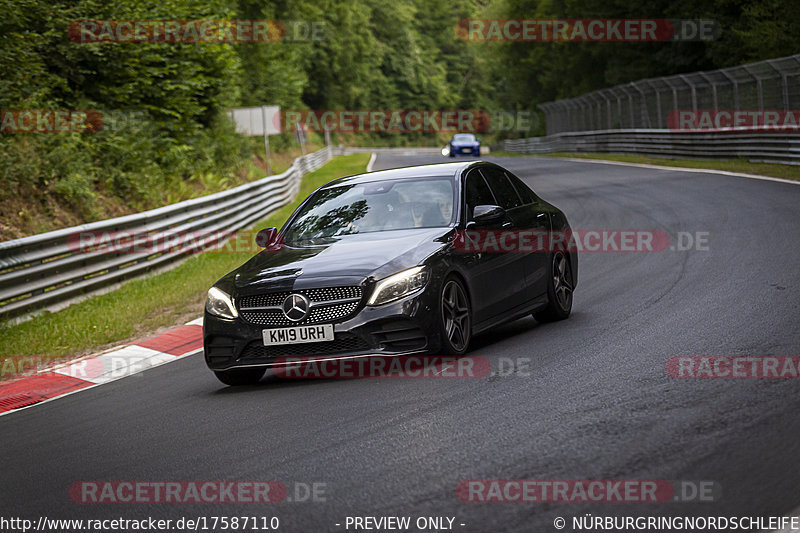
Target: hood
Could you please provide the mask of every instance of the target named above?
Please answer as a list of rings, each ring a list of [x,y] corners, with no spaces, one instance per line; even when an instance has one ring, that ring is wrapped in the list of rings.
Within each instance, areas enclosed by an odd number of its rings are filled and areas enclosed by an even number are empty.
[[[286,289],[301,288],[308,280],[311,285],[318,285],[320,278],[357,278],[359,282],[369,277],[380,279],[404,269],[413,267],[438,250],[447,245],[448,239],[454,230],[450,228],[416,228],[404,230],[396,230],[341,236],[324,244],[309,246],[298,246],[280,245],[263,251],[229,274],[236,289],[249,288],[262,291],[265,287]]]

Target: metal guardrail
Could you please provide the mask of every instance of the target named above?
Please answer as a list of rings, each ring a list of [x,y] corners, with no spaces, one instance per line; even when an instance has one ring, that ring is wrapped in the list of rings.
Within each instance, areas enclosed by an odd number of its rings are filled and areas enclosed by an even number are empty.
[[[752,161],[765,162],[793,163],[800,164],[800,135],[795,133],[725,131],[721,132],[675,131],[662,129],[628,129],[562,133],[547,136],[504,141],[502,149],[509,152],[526,153],[577,152],[623,153],[665,157],[709,158],[746,158]]]
[[[547,135],[567,132],[621,129],[655,129],[668,128],[668,115],[675,110],[758,110],[797,110],[800,106],[800,54],[745,65],[710,71],[702,71],[642,80],[595,91],[578,97],[545,103],[539,106],[545,114]]]
[[[246,227],[291,201],[298,191],[301,176],[320,167],[332,158],[333,148],[327,147],[314,153],[297,158],[287,171],[225,191],[134,214],[63,229],[0,243],[0,320],[37,310],[57,308],[88,294],[101,292],[124,280],[170,266],[203,246],[224,242],[236,231]],[[130,253],[108,243],[88,252],[80,250],[79,235],[127,235],[144,248],[150,243],[167,242],[168,235],[181,234],[194,236],[153,253]]]
[[[711,158],[745,158],[759,162],[800,163],[800,135],[795,127],[788,128],[756,126],[722,129],[681,129],[675,115],[683,111],[716,113],[722,111],[796,111],[800,106],[800,54],[724,69],[641,80],[596,91],[574,98],[539,104],[545,115],[547,136],[504,141],[500,148],[509,152],[529,153],[576,152],[623,153],[665,157]]]

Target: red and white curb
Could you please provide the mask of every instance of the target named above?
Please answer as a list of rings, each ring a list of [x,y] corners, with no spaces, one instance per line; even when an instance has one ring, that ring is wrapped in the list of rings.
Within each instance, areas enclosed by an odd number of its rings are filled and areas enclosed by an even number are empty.
[[[0,381],[0,416],[43,403],[60,397],[136,374],[150,368],[171,362],[195,353],[202,348],[202,317],[155,336],[149,337],[128,345],[52,367],[27,376],[8,381]]]

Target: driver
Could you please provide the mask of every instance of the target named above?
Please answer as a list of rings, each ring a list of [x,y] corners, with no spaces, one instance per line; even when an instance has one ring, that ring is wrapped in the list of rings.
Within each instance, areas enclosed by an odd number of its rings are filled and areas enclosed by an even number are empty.
[[[443,223],[445,224],[449,223],[452,217],[453,209],[453,204],[452,197],[445,195],[439,195],[437,198],[438,208],[439,206],[440,213],[443,219]]]
[[[434,192],[430,194],[432,201],[422,202],[416,202],[412,204],[412,212],[414,227],[434,227],[447,225],[450,221],[453,210],[452,199],[448,196],[444,194]]]

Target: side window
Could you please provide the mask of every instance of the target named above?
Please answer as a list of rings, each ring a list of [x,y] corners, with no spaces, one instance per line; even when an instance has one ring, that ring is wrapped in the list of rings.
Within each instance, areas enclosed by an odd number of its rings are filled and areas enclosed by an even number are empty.
[[[524,204],[529,204],[537,202],[536,196],[530,188],[516,176],[508,172],[504,173],[512,183],[522,200]]]
[[[471,220],[474,207],[478,205],[496,205],[497,202],[482,176],[477,170],[473,170],[466,178],[465,199],[467,210],[466,219]]]
[[[500,206],[507,210],[517,207],[522,205],[522,201],[511,183],[505,175],[505,173],[495,168],[489,167],[487,168],[482,168],[481,172],[486,179]]]

